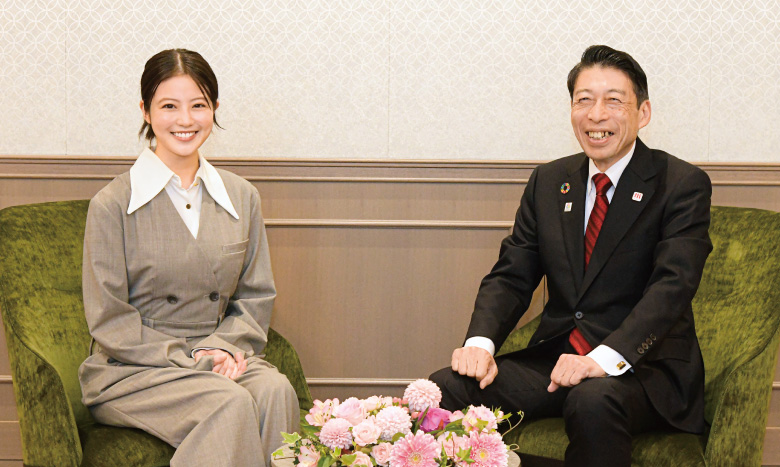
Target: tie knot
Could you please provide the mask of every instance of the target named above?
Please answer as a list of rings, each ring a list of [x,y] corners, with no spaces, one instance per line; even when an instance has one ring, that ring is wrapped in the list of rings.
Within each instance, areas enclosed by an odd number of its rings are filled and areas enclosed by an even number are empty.
[[[604,196],[612,185],[611,181],[607,175],[603,173],[598,173],[593,176],[593,181],[596,187],[597,195],[600,196]]]

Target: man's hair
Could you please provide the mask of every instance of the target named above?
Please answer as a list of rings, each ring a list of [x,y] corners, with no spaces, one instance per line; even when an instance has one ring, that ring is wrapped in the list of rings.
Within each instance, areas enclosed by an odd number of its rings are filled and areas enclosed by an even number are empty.
[[[616,50],[605,45],[592,45],[583,52],[580,62],[575,65],[569,73],[567,83],[570,96],[573,100],[574,86],[581,71],[596,66],[616,69],[625,73],[632,82],[634,92],[637,98],[637,106],[649,99],[647,80],[646,76],[640,65],[628,53]]]

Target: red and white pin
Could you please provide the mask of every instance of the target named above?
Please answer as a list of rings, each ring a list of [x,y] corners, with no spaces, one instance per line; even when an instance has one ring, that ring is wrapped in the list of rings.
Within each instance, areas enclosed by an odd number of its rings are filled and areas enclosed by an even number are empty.
[[[634,192],[632,198],[633,201],[637,201],[637,202],[641,201],[643,197],[643,193],[638,192]]]

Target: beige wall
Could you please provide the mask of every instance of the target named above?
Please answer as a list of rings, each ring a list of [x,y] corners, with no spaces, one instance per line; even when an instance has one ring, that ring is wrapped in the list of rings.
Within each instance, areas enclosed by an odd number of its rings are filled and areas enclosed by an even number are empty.
[[[464,161],[443,162],[312,160],[267,160],[249,159],[220,159],[216,164],[250,179],[261,191],[278,294],[272,325],[291,341],[299,353],[314,396],[321,398],[352,395],[400,394],[408,380],[423,377],[448,363],[451,349],[461,343],[481,277],[488,271],[497,256],[499,242],[508,232],[527,178],[536,162]],[[112,177],[128,169],[133,158],[65,157],[0,157],[0,208],[17,204],[56,200],[89,198]],[[713,204],[758,207],[780,211],[780,165],[756,164],[727,165],[699,164],[708,172],[714,183]],[[4,338],[0,335],[0,459],[20,459],[20,444]],[[780,452],[770,447],[780,444],[780,398],[775,397],[769,422],[767,460],[780,464]],[[530,311],[537,314],[544,298],[540,292]]]
[[[777,0],[732,1],[652,0],[636,5],[621,0],[587,1],[364,0],[349,2],[276,0],[212,2],[197,0],[38,1],[6,0],[0,10],[0,63],[4,64],[0,80],[0,154],[136,155],[141,145],[135,136],[140,124],[138,83],[144,62],[157,51],[174,46],[197,49],[211,62],[221,82],[220,120],[225,128],[209,144],[209,155],[297,158],[548,160],[577,150],[569,126],[565,76],[587,45],[603,42],[631,52],[647,70],[654,119],[642,135],[650,144],[692,161],[778,162],[780,106],[780,10]]]

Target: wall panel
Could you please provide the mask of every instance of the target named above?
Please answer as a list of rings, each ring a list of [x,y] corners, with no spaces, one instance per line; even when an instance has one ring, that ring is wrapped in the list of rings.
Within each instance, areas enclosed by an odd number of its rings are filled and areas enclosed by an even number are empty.
[[[500,240],[509,232],[519,200],[535,162],[296,160],[229,158],[211,160],[216,165],[235,172],[253,182],[261,192],[278,294],[273,324],[298,350],[314,396],[319,398],[377,394],[399,395],[409,380],[422,377],[449,363],[450,350],[461,343],[480,280],[496,259]],[[89,198],[115,176],[129,168],[133,158],[0,156],[0,207],[53,200]],[[780,166],[767,164],[699,164],[708,172],[714,183],[713,204],[760,207],[780,211]],[[0,430],[8,433],[18,429],[10,381],[10,368],[2,336],[0,340]],[[13,434],[0,448],[0,460],[19,460],[18,434]],[[774,396],[767,440],[777,433],[777,401]],[[538,290],[528,317],[540,312],[544,299],[544,290]],[[764,461],[780,463],[780,459],[770,448]]]

